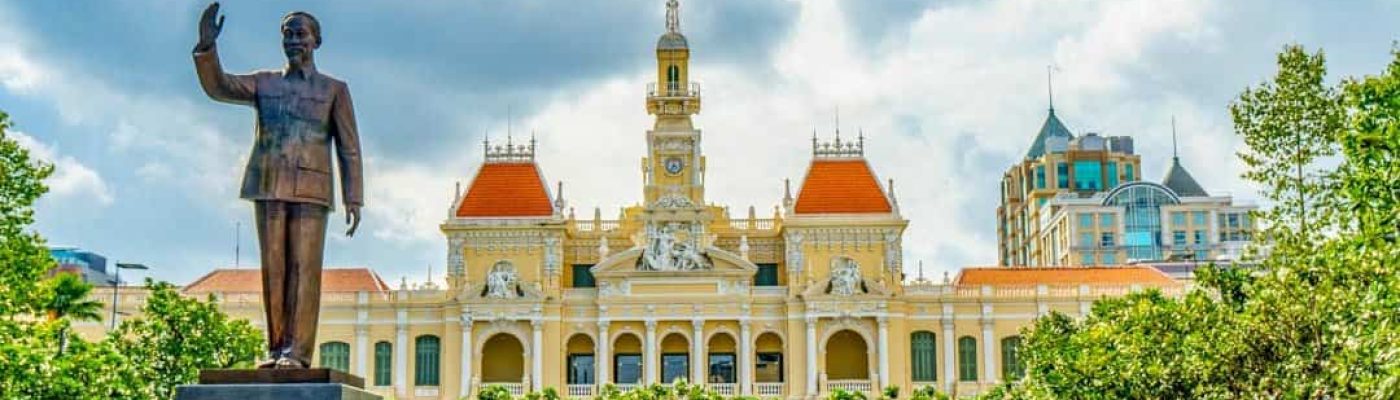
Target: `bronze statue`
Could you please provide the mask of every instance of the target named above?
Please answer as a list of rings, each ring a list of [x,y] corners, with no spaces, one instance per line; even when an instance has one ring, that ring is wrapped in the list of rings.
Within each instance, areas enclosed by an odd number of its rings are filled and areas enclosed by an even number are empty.
[[[258,368],[305,368],[311,365],[319,312],[322,262],[327,216],[333,209],[331,153],[333,144],[340,173],[343,203],[346,209],[347,236],[352,236],[359,224],[363,192],[360,147],[350,94],[346,83],[318,72],[312,54],[322,43],[318,20],[302,11],[288,14],[281,20],[282,46],[288,63],[281,71],[260,71],[245,75],[227,74],[221,67],[215,42],[224,25],[217,1],[206,8],[199,23],[199,41],[192,53],[202,89],[215,101],[252,106],[257,112],[255,139],[242,182],[241,198],[253,201],[260,248],[269,359]]]

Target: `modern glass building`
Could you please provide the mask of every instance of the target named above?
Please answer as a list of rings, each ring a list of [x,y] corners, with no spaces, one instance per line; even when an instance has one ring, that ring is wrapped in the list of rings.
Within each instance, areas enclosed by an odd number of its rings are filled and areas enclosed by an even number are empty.
[[[1052,110],[1024,159],[1004,173],[998,217],[999,265],[1009,266],[1119,265],[1132,262],[1233,259],[1239,255],[1254,229],[1249,217],[1253,205],[1236,205],[1230,196],[1210,196],[1174,156],[1169,171],[1160,183],[1145,181],[1141,175],[1140,156],[1134,153],[1132,138],[1123,136],[1103,137],[1093,133],[1075,137]]]

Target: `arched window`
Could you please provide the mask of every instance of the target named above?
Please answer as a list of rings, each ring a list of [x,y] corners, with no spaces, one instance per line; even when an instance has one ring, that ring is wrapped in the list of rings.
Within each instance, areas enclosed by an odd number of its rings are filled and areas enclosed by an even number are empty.
[[[977,354],[976,341],[973,337],[965,336],[958,339],[959,381],[974,382],[978,380],[977,371]]]
[[[1002,365],[1002,371],[1003,379],[1007,381],[1017,380],[1024,376],[1024,367],[1023,362],[1019,354],[1019,349],[1022,339],[1018,336],[1011,336],[1001,339]]]
[[[676,91],[680,90],[680,82],[679,70],[678,66],[674,65],[669,65],[667,72],[667,86],[670,91]]]
[[[933,382],[937,380],[936,353],[935,335],[931,332],[925,331],[918,331],[911,334],[911,345],[912,379],[916,382]]]
[[[380,341],[375,344],[374,351],[374,386],[388,386],[392,385],[392,344],[386,341]]]
[[[349,366],[349,344],[342,342],[327,342],[320,345],[320,365],[325,368],[334,369],[343,372],[348,372]]]
[[[431,335],[425,335],[415,338],[415,386],[438,386],[440,381],[440,341],[438,337]]]
[[[1104,238],[1100,246],[1108,247],[1118,245],[1126,249],[1129,259],[1146,260],[1162,260],[1162,206],[1180,204],[1178,196],[1168,188],[1159,184],[1139,181],[1126,183],[1112,190],[1103,201],[1103,205],[1108,206],[1123,207],[1124,232],[1121,241],[1114,241],[1111,236]]]

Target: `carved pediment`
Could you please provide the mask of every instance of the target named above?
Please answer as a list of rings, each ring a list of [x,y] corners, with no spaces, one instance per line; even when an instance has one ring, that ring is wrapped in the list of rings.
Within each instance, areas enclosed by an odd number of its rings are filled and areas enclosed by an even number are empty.
[[[840,286],[841,282],[833,282],[834,278],[827,278],[807,287],[800,295],[804,298],[822,298],[839,299],[844,298],[863,299],[885,297],[892,295],[892,292],[880,282],[862,278],[855,282],[852,286],[854,290],[850,293],[846,294],[833,286]]]
[[[704,253],[711,265],[709,269],[679,270],[642,270],[637,267],[646,251],[641,246],[615,253],[597,263],[591,270],[594,276],[598,278],[639,278],[662,277],[750,277],[757,272],[757,266],[734,253],[713,247],[704,248]]]

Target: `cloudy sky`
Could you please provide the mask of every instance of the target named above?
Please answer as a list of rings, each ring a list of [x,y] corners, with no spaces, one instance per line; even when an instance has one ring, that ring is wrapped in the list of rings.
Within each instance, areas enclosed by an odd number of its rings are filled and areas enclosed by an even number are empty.
[[[711,200],[742,212],[752,204],[765,216],[782,198],[782,178],[800,181],[809,156],[812,131],[829,138],[838,106],[842,133],[867,135],[867,157],[882,178],[892,178],[910,227],[905,237],[906,267],[923,260],[929,275],[996,262],[994,216],[999,176],[1023,154],[1046,115],[1046,65],[1054,65],[1055,110],[1073,131],[1135,136],[1148,178],[1159,179],[1170,162],[1170,118],[1177,119],[1183,162],[1209,191],[1255,202],[1255,189],[1242,182],[1226,106],[1239,91],[1272,75],[1274,54],[1288,42],[1326,50],[1333,79],[1381,71],[1397,36],[1400,7],[1396,2],[1138,0],[1132,1],[982,0],[688,0],[682,2],[682,29],[693,47],[692,78],[703,85],[706,107],[696,122],[704,130]],[[446,250],[436,226],[446,215],[455,182],[469,179],[481,159],[482,136],[505,139],[509,119],[518,137],[535,131],[541,144],[540,162],[548,180],[565,182],[566,199],[583,216],[599,206],[608,217],[641,197],[639,163],[649,122],[643,106],[645,83],[654,79],[653,45],[664,28],[662,0],[365,2],[238,0],[224,5],[227,22],[219,43],[226,69],[242,71],[281,66],[278,17],[296,8],[314,13],[322,21],[325,44],[317,54],[320,70],[347,80],[354,94],[365,153],[368,193],[362,234],[349,241],[337,233],[340,219],[333,215],[326,265],[374,267],[388,280],[423,280],[431,267],[441,275]],[[155,277],[184,284],[212,269],[233,265],[236,227],[241,223],[244,267],[256,265],[250,205],[237,199],[237,184],[251,140],[253,113],[247,108],[213,103],[199,90],[190,59],[201,1],[30,1],[0,0],[0,108],[12,116],[19,139],[59,169],[39,207],[37,228],[53,244],[85,247],[121,261],[147,263]]]

